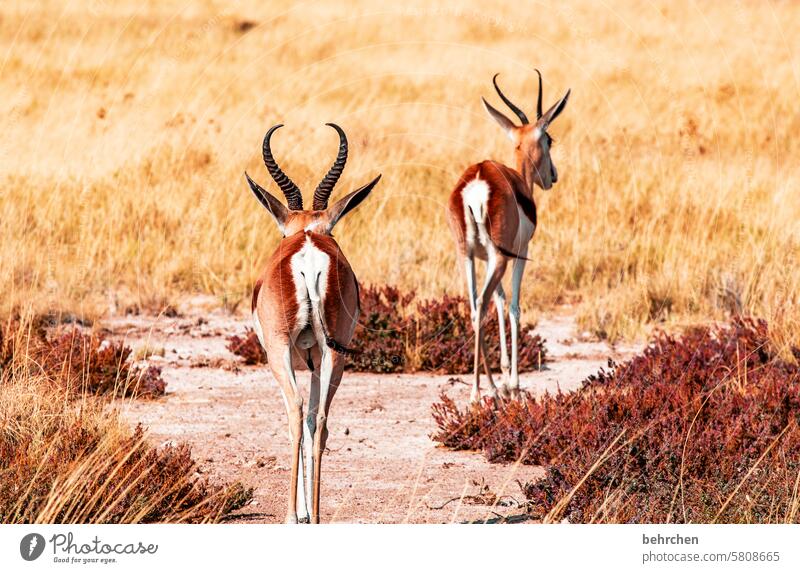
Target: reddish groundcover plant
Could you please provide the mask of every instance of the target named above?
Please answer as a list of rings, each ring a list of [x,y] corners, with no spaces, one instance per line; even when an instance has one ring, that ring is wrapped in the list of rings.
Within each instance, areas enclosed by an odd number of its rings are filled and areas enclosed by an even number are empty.
[[[237,482],[230,485],[216,484],[201,475],[187,444],[152,445],[141,426],[131,430],[120,420],[117,408],[108,408],[115,396],[155,397],[164,393],[164,383],[157,368],[141,368],[130,363],[130,348],[76,328],[49,335],[40,318],[11,319],[0,325],[0,418],[4,427],[0,434],[0,523],[54,522],[59,523],[205,522],[219,521],[251,500],[253,490]]]
[[[48,335],[38,320],[29,321],[11,320],[0,329],[0,368],[10,367],[16,355],[16,368],[25,368],[32,374],[43,375],[54,384],[62,387],[76,394],[86,391],[93,394],[112,394],[145,398],[153,398],[164,395],[166,384],[161,375],[161,368],[154,366],[141,367],[131,364],[130,357],[132,350],[121,342],[113,342],[94,332],[87,333],[75,327],[59,334]]]
[[[357,329],[351,346],[355,353],[348,361],[348,369],[362,372],[387,373],[425,371],[437,373],[464,374],[472,372],[474,341],[468,302],[465,298],[446,295],[439,299],[417,300],[414,292],[404,293],[392,286],[369,286],[360,292],[361,312]],[[544,340],[535,334],[533,325],[525,324],[520,327],[519,368],[522,372],[540,369],[546,360]],[[254,332],[249,328],[243,336],[229,336],[228,350],[244,359],[245,364],[265,363],[266,358]],[[492,307],[489,311],[484,336],[488,347],[490,363],[494,370],[500,370],[499,329],[495,311]]]
[[[543,465],[547,476],[536,483],[521,484],[531,514],[551,520],[568,519],[574,522],[800,522],[798,483],[800,472],[800,370],[796,364],[780,358],[769,342],[767,323],[738,317],[729,326],[693,328],[679,338],[660,333],[640,356],[588,378],[577,392],[499,402],[487,398],[479,405],[463,411],[445,394],[432,409],[439,430],[432,438],[450,448],[483,450],[490,461]]]
[[[232,335],[228,337],[227,349],[234,354],[241,357],[246,365],[263,364],[267,362],[265,353],[253,329],[247,328],[243,336],[236,335]]]

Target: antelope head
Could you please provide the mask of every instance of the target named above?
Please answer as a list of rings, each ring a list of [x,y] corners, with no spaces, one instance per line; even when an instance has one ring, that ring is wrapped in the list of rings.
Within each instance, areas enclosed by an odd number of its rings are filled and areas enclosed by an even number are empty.
[[[303,230],[321,234],[330,235],[334,226],[342,217],[360,204],[367,196],[380,179],[380,174],[369,183],[345,196],[332,206],[328,207],[329,196],[342,173],[347,159],[348,147],[346,135],[340,127],[332,123],[326,123],[338,132],[340,140],[339,151],[333,164],[314,192],[312,210],[304,210],[301,191],[295,183],[284,173],[275,160],[271,151],[270,142],[272,134],[283,125],[273,126],[265,135],[262,148],[263,160],[270,175],[283,193],[287,202],[287,206],[251,179],[245,171],[245,176],[252,191],[258,200],[269,211],[285,238]]]
[[[498,73],[493,78],[493,84],[502,101],[514,112],[521,122],[520,126],[515,125],[512,121],[482,98],[483,104],[490,116],[498,123],[515,146],[515,152],[517,167],[526,182],[532,186],[534,183],[543,189],[550,189],[557,182],[558,174],[556,167],[551,158],[550,151],[553,141],[547,130],[551,123],[559,116],[566,106],[571,90],[567,90],[565,95],[544,113],[542,113],[542,80],[540,72],[536,70],[539,77],[539,84],[537,106],[537,118],[535,123],[530,123],[524,112],[510,101],[501,91],[496,80]]]

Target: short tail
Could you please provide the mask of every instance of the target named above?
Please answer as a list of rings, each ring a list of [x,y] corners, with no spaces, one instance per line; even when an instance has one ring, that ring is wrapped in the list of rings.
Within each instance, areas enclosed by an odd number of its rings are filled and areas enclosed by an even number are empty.
[[[326,346],[335,352],[347,356],[354,356],[358,354],[358,351],[348,348],[334,339],[330,334],[325,318],[324,312],[322,312],[321,301],[318,288],[319,274],[317,274],[316,278],[312,281],[307,280],[307,289],[312,308],[316,314],[322,329],[322,333],[324,337]]]
[[[324,322],[322,322],[323,328],[323,333],[325,337],[325,341],[327,346],[334,351],[340,354],[347,356],[355,356],[359,354],[359,351],[347,347],[343,345],[338,342],[326,332],[327,328]]]
[[[485,223],[484,210],[483,205],[478,205],[477,207],[478,213],[475,212],[476,206],[469,205],[469,210],[476,225],[483,229],[486,234],[487,239],[495,248],[500,253],[507,257],[529,261],[530,259],[521,255],[511,252],[495,242],[486,228]],[[470,224],[468,220],[466,224]]]

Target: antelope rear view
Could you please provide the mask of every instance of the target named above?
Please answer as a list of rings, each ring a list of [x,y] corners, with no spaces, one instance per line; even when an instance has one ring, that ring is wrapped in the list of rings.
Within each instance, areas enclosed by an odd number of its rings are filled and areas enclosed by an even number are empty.
[[[474,374],[471,401],[480,400],[480,362],[482,354],[491,394],[497,396],[482,335],[482,322],[491,297],[495,301],[499,325],[504,394],[516,396],[519,392],[518,355],[520,316],[520,290],[527,257],[528,245],[534,233],[537,222],[533,190],[535,184],[547,191],[558,179],[557,170],[550,156],[550,149],[553,141],[547,130],[551,123],[564,110],[570,94],[570,90],[546,112],[542,113],[542,75],[537,71],[539,82],[536,123],[530,123],[525,113],[511,102],[501,91],[494,75],[493,84],[500,98],[519,118],[521,125],[517,125],[483,99],[484,107],[515,146],[516,170],[492,159],[472,165],[463,173],[449,199],[448,219],[465,267],[468,295],[475,333]],[[511,357],[509,362],[505,328],[505,294],[501,283],[509,261],[513,263],[512,284],[512,298],[510,308]],[[476,290],[475,258],[487,261],[486,279],[480,293]]]
[[[270,137],[281,125],[273,126],[263,140],[263,158],[268,171],[285,196],[289,209],[245,174],[250,188],[281,230],[283,237],[255,285],[252,300],[252,312],[256,333],[267,355],[269,366],[281,389],[288,416],[292,457],[287,523],[297,523],[299,519],[319,523],[321,457],[327,440],[327,417],[331,403],[342,377],[347,347],[353,336],[359,312],[359,286],[352,269],[331,233],[338,221],[363,201],[380,179],[380,174],[368,184],[347,195],[329,208],[328,199],[346,163],[348,148],[345,132],[336,124],[328,124],[338,132],[340,143],[337,159],[314,192],[312,210],[304,210],[301,191],[279,167],[273,157],[270,146]],[[311,379],[306,403],[295,373],[298,368],[311,370]]]

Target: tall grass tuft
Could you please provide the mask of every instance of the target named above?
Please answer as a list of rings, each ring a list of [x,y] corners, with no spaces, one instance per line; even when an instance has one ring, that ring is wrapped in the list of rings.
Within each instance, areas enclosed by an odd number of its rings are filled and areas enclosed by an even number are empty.
[[[231,485],[212,484],[197,474],[197,467],[186,445],[152,446],[141,426],[131,430],[120,418],[113,401],[95,394],[118,395],[107,381],[124,379],[127,375],[118,359],[128,355],[117,348],[100,369],[74,350],[74,340],[87,341],[72,333],[52,340],[52,354],[42,351],[46,339],[31,333],[30,322],[23,321],[16,329],[1,329],[0,354],[0,523],[131,523],[154,522],[214,522],[246,503],[253,492],[238,483]],[[79,359],[56,367],[49,363],[55,355],[61,360]],[[92,352],[105,356],[92,342],[88,344]]]

